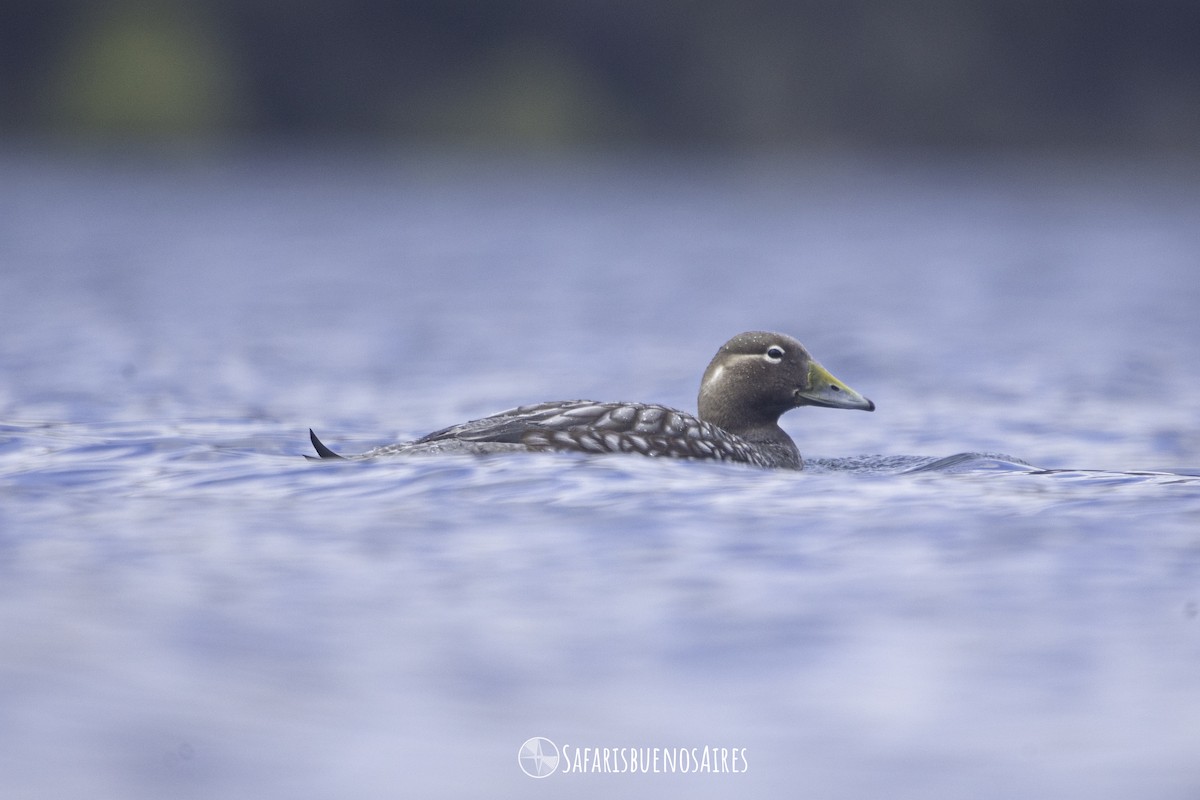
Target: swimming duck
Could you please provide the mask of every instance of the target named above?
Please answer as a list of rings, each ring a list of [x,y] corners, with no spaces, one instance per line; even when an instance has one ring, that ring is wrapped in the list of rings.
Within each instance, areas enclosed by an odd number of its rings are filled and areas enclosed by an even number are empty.
[[[721,346],[703,374],[698,397],[698,416],[656,404],[580,400],[548,402],[523,406],[435,431],[415,441],[379,447],[352,458],[435,453],[485,454],[518,451],[561,451],[591,453],[633,453],[650,456],[739,462],[765,468],[803,469],[803,461],[796,444],[777,423],[783,413],[804,405],[873,411],[874,403],[832,376],[796,339],[783,334],[757,331],[738,334]],[[310,429],[311,441],[321,459],[343,458],[322,443]]]

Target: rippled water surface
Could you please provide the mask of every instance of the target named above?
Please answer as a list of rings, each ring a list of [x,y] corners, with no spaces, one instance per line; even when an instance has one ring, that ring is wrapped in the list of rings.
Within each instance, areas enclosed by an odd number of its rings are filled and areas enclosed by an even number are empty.
[[[1200,194],[1194,168],[1040,162],[519,160],[297,155],[121,162],[11,154],[0,159],[0,787],[3,797],[490,797],[1195,798],[1200,792]],[[877,402],[874,415],[804,408],[783,418],[810,464],[802,473],[637,458],[546,455],[308,463],[308,426],[338,451],[357,452],[525,402],[580,397],[658,401],[691,410],[702,368],[731,334],[764,327],[797,335],[834,374]],[[744,773],[523,774],[518,752],[535,735],[571,752],[739,751]]]

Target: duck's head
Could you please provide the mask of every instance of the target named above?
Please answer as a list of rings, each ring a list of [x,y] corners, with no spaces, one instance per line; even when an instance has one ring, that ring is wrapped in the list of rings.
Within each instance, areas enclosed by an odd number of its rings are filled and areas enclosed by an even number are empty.
[[[699,417],[741,436],[777,428],[778,419],[786,411],[805,405],[873,411],[875,404],[834,377],[794,338],[782,334],[756,331],[739,334],[721,346],[703,375],[698,400]]]

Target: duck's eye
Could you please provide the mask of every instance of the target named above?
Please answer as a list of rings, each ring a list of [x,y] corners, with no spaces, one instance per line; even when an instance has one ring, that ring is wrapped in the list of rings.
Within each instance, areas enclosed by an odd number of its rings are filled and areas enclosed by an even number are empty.
[[[765,357],[769,362],[776,363],[780,362],[784,358],[784,353],[783,349],[777,346],[771,346],[766,350]]]

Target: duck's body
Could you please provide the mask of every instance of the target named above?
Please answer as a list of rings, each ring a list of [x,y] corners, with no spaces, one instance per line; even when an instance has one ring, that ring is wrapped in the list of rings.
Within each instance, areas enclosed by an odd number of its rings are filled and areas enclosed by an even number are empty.
[[[441,453],[483,454],[518,451],[573,451],[589,453],[634,453],[643,455],[742,462],[764,467],[787,466],[799,456],[793,452],[771,453],[696,417],[661,405],[574,400],[550,402],[520,407],[437,431],[412,442],[389,445],[364,453],[363,457]]]
[[[662,405],[581,400],[549,402],[524,406],[436,431],[414,441],[380,447],[362,454],[357,458],[436,453],[484,454],[520,451],[561,451],[591,453],[632,453],[651,456],[736,462],[767,468],[801,469],[804,463],[794,442],[777,424],[782,413],[803,404],[874,411],[874,404],[835,379],[793,338],[780,334],[754,331],[736,336],[720,348],[705,373],[700,387],[698,417]],[[313,444],[321,458],[340,458],[310,432]]]

